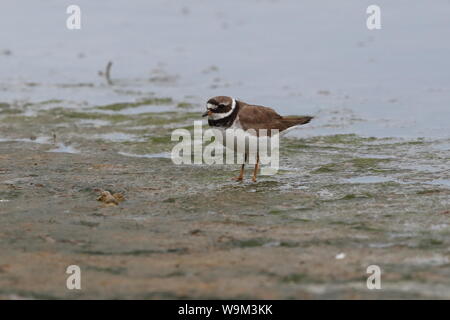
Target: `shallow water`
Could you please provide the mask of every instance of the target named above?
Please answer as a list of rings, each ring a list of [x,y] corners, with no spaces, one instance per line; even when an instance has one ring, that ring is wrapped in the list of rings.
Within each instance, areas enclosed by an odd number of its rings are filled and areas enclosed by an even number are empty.
[[[59,4],[33,0],[26,13],[12,1],[6,1],[2,10],[9,13],[0,21],[1,50],[0,61],[0,286],[0,298],[398,298],[450,298],[449,259],[450,132],[448,128],[450,92],[449,64],[448,21],[450,10],[447,1],[436,1],[432,8],[418,1],[405,11],[406,1],[378,1],[383,11],[383,30],[370,33],[365,27],[365,1],[306,1],[300,5],[295,1],[261,1],[216,3],[193,1],[179,3],[137,1],[132,7],[115,0],[100,4],[79,0],[85,19],[81,32],[65,30],[65,9]],[[229,180],[239,171],[236,165],[174,165],[170,159],[172,130],[178,128],[192,129],[193,121],[200,120],[205,100],[213,95],[232,95],[243,100],[275,107],[281,114],[310,114],[316,117],[311,123],[290,132],[281,142],[280,170],[276,176],[261,176],[256,184],[249,181],[250,167],[243,184]],[[65,289],[65,266],[80,263],[91,285],[75,295]],[[374,293],[365,287],[367,265],[379,264],[383,271],[383,290]],[[96,200],[100,189],[124,193],[126,200],[117,206],[104,206]],[[109,61],[113,61],[111,86],[97,74]],[[414,20],[414,32],[407,24]]]

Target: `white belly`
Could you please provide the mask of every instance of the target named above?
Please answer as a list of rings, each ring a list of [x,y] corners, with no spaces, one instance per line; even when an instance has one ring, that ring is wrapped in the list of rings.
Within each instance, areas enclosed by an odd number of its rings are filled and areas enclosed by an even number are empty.
[[[224,128],[219,128],[222,137],[217,140],[228,149],[236,153],[255,153],[260,151],[260,149],[265,149],[266,153],[270,150],[273,138],[266,136],[262,137],[258,137],[255,131],[249,130],[245,131],[242,127],[239,121],[239,117],[237,117],[232,126],[226,129]],[[278,139],[278,136],[275,137]]]

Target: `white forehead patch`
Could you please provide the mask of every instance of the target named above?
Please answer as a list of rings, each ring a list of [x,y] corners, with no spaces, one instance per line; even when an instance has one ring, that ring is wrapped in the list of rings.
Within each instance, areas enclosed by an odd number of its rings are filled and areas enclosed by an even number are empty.
[[[215,105],[212,105],[214,104],[207,103],[207,109],[215,109],[219,106]]]

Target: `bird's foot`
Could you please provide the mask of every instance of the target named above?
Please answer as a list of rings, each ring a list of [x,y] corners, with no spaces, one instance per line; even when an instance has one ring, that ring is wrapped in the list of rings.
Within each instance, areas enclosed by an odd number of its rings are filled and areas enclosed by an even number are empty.
[[[233,177],[232,180],[237,181],[242,181],[243,179],[243,177],[241,176],[237,176],[239,177]]]

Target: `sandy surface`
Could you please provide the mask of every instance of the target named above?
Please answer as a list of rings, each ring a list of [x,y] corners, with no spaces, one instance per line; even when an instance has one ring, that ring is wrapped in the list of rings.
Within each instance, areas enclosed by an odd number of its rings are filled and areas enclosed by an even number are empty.
[[[1,171],[0,202],[0,293],[2,298],[317,298],[450,298],[448,235],[449,186],[428,184],[431,173],[404,169],[398,170],[394,160],[358,157],[340,154],[333,163],[321,166],[316,163],[330,147],[323,141],[309,142],[307,150],[290,152],[290,158],[303,163],[301,171],[295,164],[276,177],[261,177],[259,182],[238,184],[228,179],[236,173],[235,166],[221,168],[206,166],[175,166],[170,159],[123,157],[105,148],[96,154],[47,153],[55,146],[28,142],[0,142]],[[74,292],[65,288],[65,268],[74,263],[82,269],[82,290]],[[366,288],[366,267],[373,264],[382,267],[382,290],[371,291]],[[101,190],[120,192],[127,199],[116,206],[108,206],[96,200]],[[395,146],[397,152],[411,148],[407,143]],[[358,150],[374,143],[358,141]],[[345,180],[356,175],[361,176],[360,181]],[[393,180],[376,180],[381,175]]]

